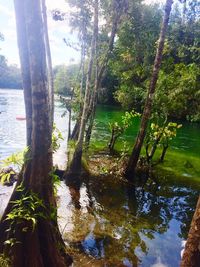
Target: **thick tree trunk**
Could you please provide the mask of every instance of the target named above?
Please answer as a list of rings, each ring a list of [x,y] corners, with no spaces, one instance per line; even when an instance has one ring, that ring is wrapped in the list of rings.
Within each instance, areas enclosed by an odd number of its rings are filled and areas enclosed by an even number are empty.
[[[163,22],[160,34],[159,42],[154,64],[152,76],[148,92],[147,98],[145,104],[143,113],[141,121],[140,129],[131,155],[129,159],[129,161],[125,171],[125,175],[127,179],[132,179],[134,175],[137,164],[141,150],[144,140],[146,133],[146,131],[151,114],[152,105],[154,93],[155,93],[156,85],[161,64],[165,38],[167,28],[172,5],[173,4],[173,0],[168,0],[166,1],[165,12]]]
[[[18,39],[22,69],[28,68],[26,72],[22,71],[24,90],[29,90],[25,95],[25,103],[31,105],[32,115],[30,119],[31,128],[29,151],[28,155],[30,159],[26,159],[20,178],[9,203],[0,222],[0,253],[4,253],[10,258],[12,267],[62,267],[69,266],[72,261],[65,251],[65,246],[58,228],[56,214],[56,204],[53,189],[52,178],[50,174],[52,166],[51,131],[50,120],[48,115],[50,110],[48,99],[48,93],[46,71],[46,54],[43,33],[43,25],[40,0],[15,0],[15,8],[17,24]],[[24,197],[25,193],[27,197],[34,193],[43,203],[36,211],[31,209],[30,214],[39,214],[32,218],[36,220],[34,229],[31,220],[18,216],[13,219],[8,217],[9,213],[16,210],[16,201]],[[15,240],[13,246],[6,245],[5,241],[11,240]],[[28,77],[30,82],[30,86],[26,88],[26,83]],[[28,61],[24,55],[23,47],[25,47]],[[28,207],[20,206],[22,211]],[[21,189],[19,192],[18,185],[20,185]],[[26,30],[22,35],[22,29]]]
[[[193,217],[186,244],[182,259],[180,267],[199,267],[200,265],[200,197],[199,197],[195,212]]]
[[[50,123],[51,127],[53,127],[54,115],[54,87],[53,72],[51,54],[49,42],[48,27],[48,25],[46,11],[46,7],[45,0],[42,0],[42,7],[43,21],[44,35],[44,39],[46,51],[47,68],[48,78],[48,85],[49,89],[48,93],[49,97],[50,115]]]
[[[76,146],[72,160],[65,174],[65,178],[69,180],[73,175],[79,175],[81,171],[81,164],[83,145],[84,135],[87,121],[87,117],[90,98],[91,89],[92,85],[92,76],[93,64],[95,52],[95,45],[98,32],[98,0],[95,0],[94,15],[94,25],[92,41],[91,46],[91,50],[89,62],[87,78],[86,85],[85,97],[84,101],[83,112],[82,112],[80,128],[78,140]]]
[[[31,83],[31,79],[29,70],[30,68],[28,47],[26,30],[26,26],[24,22],[25,21],[24,12],[21,12],[22,7],[22,3],[19,2],[21,1],[14,1],[16,13],[16,26],[18,34],[18,38],[17,38],[19,50],[19,54],[21,62],[21,70],[23,86],[24,98],[25,102],[26,120],[26,124],[27,146],[30,146],[31,142],[32,124],[32,110]]]

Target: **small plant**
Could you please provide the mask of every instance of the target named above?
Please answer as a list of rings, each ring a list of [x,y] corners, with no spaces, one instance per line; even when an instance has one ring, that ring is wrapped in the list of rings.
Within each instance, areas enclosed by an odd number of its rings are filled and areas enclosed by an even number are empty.
[[[64,140],[62,135],[60,131],[56,126],[54,123],[53,127],[52,140],[52,148],[53,152],[56,152],[60,147],[60,141],[63,140]]]
[[[6,230],[10,235],[11,237],[14,231],[15,231],[16,225],[24,225],[22,231],[26,232],[30,230],[30,227],[33,232],[37,224],[38,219],[41,218],[46,218],[43,211],[45,210],[45,206],[43,202],[38,196],[38,195],[32,192],[25,191],[24,187],[20,185],[16,190],[22,193],[21,197],[20,198],[16,200],[11,202],[13,205],[11,211],[7,215],[6,219],[4,220],[10,221],[10,228]],[[16,239],[11,238],[7,240],[6,239],[5,244],[12,246],[16,243]],[[24,222],[28,222],[27,224]]]
[[[6,168],[8,169],[2,169],[0,172],[0,180],[3,185],[12,185],[15,180],[17,176],[15,171],[11,168]]]
[[[54,192],[54,194],[57,194],[57,188],[60,184],[60,180],[59,176],[55,174],[56,168],[54,168],[52,172],[50,174],[51,178],[52,176],[52,181]]]
[[[141,115],[133,110],[130,112],[125,112],[125,115],[120,118],[122,119],[118,122],[109,123],[109,127],[111,132],[111,136],[110,141],[108,145],[110,151],[111,153],[114,149],[115,144],[120,135],[121,135],[131,126],[133,122],[133,118],[138,117]]]
[[[24,163],[24,162],[29,160],[28,156],[27,156],[29,149],[27,146],[25,149],[19,152],[15,153],[14,153],[5,159],[3,160],[1,160],[2,166],[3,167],[8,167],[12,166],[16,168],[18,172],[19,171],[20,171]]]
[[[181,128],[183,126],[180,124],[178,124],[174,122],[166,122],[161,126],[157,124],[153,123],[151,123],[149,132],[146,139],[146,152],[147,162],[150,162],[152,159],[154,155],[158,145],[162,147],[162,150],[160,158],[160,162],[163,162],[168,148],[171,140],[175,137],[176,137],[177,131],[177,129]]]
[[[27,146],[25,149],[19,152],[15,153],[14,153],[5,159],[0,161],[1,163],[2,169],[0,172],[0,180],[2,184],[8,184],[6,185],[13,184],[17,176],[15,170],[18,172],[21,170],[24,163],[25,162],[29,160],[28,153],[29,150]]]

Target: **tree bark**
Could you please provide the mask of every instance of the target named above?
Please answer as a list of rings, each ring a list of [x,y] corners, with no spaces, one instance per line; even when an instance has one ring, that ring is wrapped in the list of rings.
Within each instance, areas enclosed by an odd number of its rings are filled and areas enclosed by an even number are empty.
[[[183,255],[180,267],[199,267],[200,265],[200,197],[199,197],[194,215],[192,221],[188,236],[188,237]]]
[[[139,131],[132,153],[129,159],[128,164],[125,170],[125,177],[130,180],[133,178],[141,150],[144,140],[146,133],[146,131],[151,114],[152,105],[153,101],[153,97],[155,92],[157,80],[158,80],[158,76],[161,65],[164,46],[165,37],[169,20],[171,9],[173,2],[173,0],[167,0],[166,3],[165,8],[165,12],[161,29],[160,35],[159,42],[155,59],[154,64],[152,76],[149,88],[147,97],[144,108]]]
[[[65,253],[65,246],[58,228],[57,221],[57,217],[52,218],[52,212],[56,212],[56,203],[54,195],[52,178],[50,174],[52,170],[51,130],[49,114],[50,108],[49,104],[46,71],[46,53],[43,32],[43,24],[40,0],[15,0],[15,9],[17,25],[18,40],[22,70],[24,90],[30,90],[24,94],[26,105],[30,104],[32,113],[30,119],[31,132],[27,139],[30,142],[28,156],[26,160],[18,182],[0,222],[0,253],[4,253],[10,258],[12,267],[62,267],[69,266],[73,260]],[[8,218],[8,214],[16,209],[15,203],[12,201],[20,200],[25,194],[30,196],[34,193],[42,201],[44,205],[38,208],[37,213],[44,215],[36,217],[35,228],[32,227],[29,219],[17,217],[15,220]],[[13,238],[17,241],[10,247],[4,242]],[[21,186],[21,191],[17,190],[19,185]],[[27,86],[27,80],[31,83]],[[23,34],[21,30],[25,30]],[[24,71],[28,66],[28,70]],[[25,47],[26,50],[21,50]]]

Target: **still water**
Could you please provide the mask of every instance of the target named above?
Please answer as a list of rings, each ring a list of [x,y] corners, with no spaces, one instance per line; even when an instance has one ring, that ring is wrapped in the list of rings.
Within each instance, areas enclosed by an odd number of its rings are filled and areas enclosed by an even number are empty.
[[[60,228],[70,252],[75,257],[74,267],[90,266],[99,267],[107,266],[120,267],[124,266],[131,267],[141,266],[146,267],[175,267],[179,266],[183,242],[186,238],[192,216],[200,189],[198,182],[188,184],[183,180],[177,180],[175,176],[169,178],[167,174],[161,176],[156,174],[136,185],[131,185],[112,176],[88,177],[83,177],[82,181],[76,186],[67,186],[62,182],[58,189],[58,201],[59,207],[58,211]],[[12,153],[22,149],[25,145],[25,122],[16,120],[16,116],[24,116],[24,109],[22,91],[8,90],[0,90],[0,159],[4,158]],[[185,153],[198,156],[200,149],[198,140],[199,130],[197,125],[188,124],[182,128],[182,133],[179,133],[178,140],[174,145],[174,149],[180,149]],[[105,107],[99,109],[97,113],[96,128],[95,133],[99,141],[106,143],[109,136],[107,122],[111,119],[116,120],[118,116],[121,116],[119,111],[109,109]],[[67,135],[67,117],[61,118],[64,110],[57,101],[55,111],[55,119],[57,126],[66,138]],[[12,189],[0,186],[0,213],[7,200]],[[63,166],[66,158],[66,141],[62,142],[60,150],[56,156],[55,161]],[[127,132],[127,139],[130,137],[131,132]],[[136,132],[136,128],[132,129]]]
[[[5,158],[14,153],[23,149],[26,145],[26,122],[23,120],[17,120],[16,117],[25,117],[25,110],[23,98],[23,90],[12,90],[0,89],[0,160]],[[58,101],[55,104],[55,122],[57,126],[61,132],[63,137],[65,140],[61,141],[60,148],[54,158],[54,162],[60,166],[58,167],[64,168],[66,161],[66,155],[65,155],[67,143],[66,144],[66,139],[68,132],[67,127],[68,119],[67,114],[64,118],[62,116],[66,109],[62,107]]]

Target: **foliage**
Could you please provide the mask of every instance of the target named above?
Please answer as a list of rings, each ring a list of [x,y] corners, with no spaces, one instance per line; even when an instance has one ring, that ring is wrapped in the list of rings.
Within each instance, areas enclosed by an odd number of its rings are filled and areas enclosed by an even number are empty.
[[[1,160],[2,166],[3,167],[8,167],[13,166],[18,170],[16,171],[20,171],[24,163],[24,162],[29,160],[28,153],[29,149],[27,146],[25,149],[16,153],[14,153],[5,159]]]
[[[0,254],[0,266],[3,267],[10,267],[11,265],[11,263],[8,257],[7,258],[4,254]]]
[[[158,38],[160,29],[160,23],[162,14],[160,9],[156,6],[149,6],[143,5],[139,2],[136,2],[130,6],[129,15],[125,20],[120,30],[118,39],[115,46],[113,58],[109,65],[113,74],[119,77],[119,87],[115,94],[115,98],[124,108],[129,110],[133,108],[140,111],[146,96],[147,81],[150,77],[151,71],[151,67],[153,63],[156,48],[155,44]]]
[[[130,112],[125,112],[124,116],[121,117],[121,121],[117,122],[115,122],[109,123],[110,133],[111,131],[111,136],[110,141],[108,146],[109,146],[110,151],[112,151],[114,150],[114,146],[118,137],[124,133],[131,125],[133,122],[133,118],[140,116],[141,115],[133,110]]]
[[[10,168],[6,170],[2,169],[0,172],[0,181],[3,185],[6,184],[10,183],[13,176],[14,175],[16,174],[12,168]]]
[[[169,142],[171,140],[175,137],[176,137],[177,129],[181,128],[182,126],[182,124],[178,124],[174,122],[169,122],[168,124],[163,127],[161,127],[158,125],[154,123],[151,123],[150,129],[151,128],[150,136],[150,140],[154,141],[156,140],[161,136],[160,142],[163,143]]]
[[[171,118],[180,119],[186,119],[190,121],[200,121],[200,101],[199,103],[200,73],[199,67],[200,61],[200,36],[199,32],[200,20],[198,13],[199,5],[196,1],[187,1],[185,13],[183,15],[181,4],[174,5],[166,40],[161,70],[158,81],[153,110],[155,112],[164,114]],[[116,100],[126,109],[130,110],[133,108],[141,113],[143,107],[151,75],[153,62],[156,48],[162,14],[161,8],[157,5],[151,5],[147,6],[136,1],[133,5],[130,5],[127,19],[125,19],[118,35],[112,59],[109,64],[110,72],[118,78],[117,90],[114,94]]]
[[[200,102],[199,98],[200,92],[200,84],[199,80],[200,72],[199,67],[195,63],[186,65],[184,63],[174,64],[172,71],[166,75],[165,71],[161,71],[158,82],[158,89],[156,93],[154,105],[154,110],[160,113],[167,112],[170,116],[170,117],[187,119],[191,121],[197,120],[200,115]]]
[[[55,170],[56,172],[56,168],[53,168],[53,171],[50,173],[50,177],[51,175],[53,185],[54,193],[57,194],[57,188],[60,184],[60,179],[58,175],[56,175]]]
[[[67,66],[63,65],[56,66],[54,69],[54,73],[55,91],[56,93],[62,95],[71,96],[76,88],[77,86],[77,79],[79,71],[79,66],[74,64],[74,65]]]
[[[182,125],[174,122],[164,122],[163,125],[160,125],[155,123],[151,123],[149,131],[146,138],[146,152],[147,160],[148,162],[152,160],[158,146],[162,147],[162,153],[160,159],[162,161],[163,161],[167,150],[169,146],[171,140],[176,137],[177,132],[177,128],[178,129],[182,127]]]
[[[64,140],[62,134],[58,128],[57,128],[55,124],[53,126],[52,141],[52,148],[53,152],[55,152],[59,149],[60,145],[60,143],[58,143],[62,140]]]
[[[15,65],[8,65],[5,56],[1,55],[0,56],[0,88],[6,88],[21,89],[22,87],[21,76],[20,69]]]
[[[34,231],[37,224],[38,219],[41,218],[46,218],[44,214],[45,204],[44,206],[43,200],[38,197],[38,195],[31,191],[25,191],[25,188],[21,185],[16,188],[17,192],[21,192],[21,196],[20,198],[16,200],[11,202],[13,204],[11,210],[7,215],[5,220],[9,221],[10,223],[10,228],[6,230],[12,236],[13,232],[17,231],[16,230],[16,225],[21,226],[19,225],[23,226],[22,231],[25,232],[30,231],[28,230]],[[12,246],[14,245],[17,240],[13,240],[12,238],[10,239],[5,241],[5,244]],[[29,223],[24,223],[24,222],[28,222]]]

